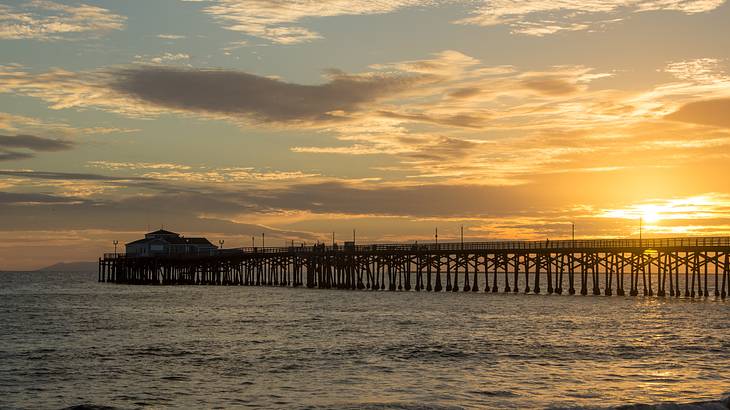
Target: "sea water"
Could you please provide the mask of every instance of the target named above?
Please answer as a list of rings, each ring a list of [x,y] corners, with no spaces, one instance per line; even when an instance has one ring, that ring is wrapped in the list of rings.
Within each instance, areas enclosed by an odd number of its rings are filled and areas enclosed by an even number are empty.
[[[0,273],[0,408],[61,408],[83,405],[122,408],[162,407],[189,408],[526,408],[612,407],[637,403],[691,402],[721,400],[730,393],[730,303],[713,298],[701,299],[511,294],[351,291],[256,287],[198,286],[131,286],[96,283],[96,274]]]

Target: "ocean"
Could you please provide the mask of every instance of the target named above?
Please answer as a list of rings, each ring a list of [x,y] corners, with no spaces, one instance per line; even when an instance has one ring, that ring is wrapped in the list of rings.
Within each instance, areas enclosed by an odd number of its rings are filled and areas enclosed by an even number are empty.
[[[131,286],[96,283],[96,274],[10,273],[0,273],[0,409],[91,407],[112,408],[399,408],[606,408],[636,404],[684,403],[724,400],[730,393],[730,301],[707,299],[465,293],[392,292],[210,286]],[[728,408],[717,401],[702,408]]]

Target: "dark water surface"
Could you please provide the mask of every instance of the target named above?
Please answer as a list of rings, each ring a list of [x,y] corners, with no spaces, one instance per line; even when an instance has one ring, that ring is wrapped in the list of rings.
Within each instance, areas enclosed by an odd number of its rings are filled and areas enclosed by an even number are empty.
[[[634,403],[685,402],[721,399],[730,391],[730,303],[723,301],[617,297],[349,291],[234,287],[158,287],[97,284],[96,274],[0,273],[0,408],[59,408],[88,403],[122,408],[157,407],[200,408],[262,407],[351,408],[490,407],[494,408],[603,407]]]

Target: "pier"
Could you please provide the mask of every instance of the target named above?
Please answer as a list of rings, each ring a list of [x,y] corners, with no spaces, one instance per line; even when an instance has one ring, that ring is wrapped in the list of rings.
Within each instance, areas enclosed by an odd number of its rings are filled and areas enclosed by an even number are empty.
[[[122,253],[110,253],[99,259],[98,281],[108,283],[146,285],[197,285],[302,287],[328,289],[446,292],[499,292],[544,294],[641,296],[704,298],[712,296],[724,299],[730,291],[730,237],[691,237],[689,238],[514,241],[355,245],[351,243],[328,245],[221,249],[206,255],[184,255],[128,256]]]

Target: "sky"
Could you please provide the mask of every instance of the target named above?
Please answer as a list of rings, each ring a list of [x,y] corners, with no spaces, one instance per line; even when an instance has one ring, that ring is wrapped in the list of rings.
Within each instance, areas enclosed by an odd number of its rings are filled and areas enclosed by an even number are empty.
[[[722,0],[381,0],[210,0],[100,1],[0,0],[0,270],[34,269],[61,261],[88,261],[160,227],[233,247],[265,244],[269,246],[332,240],[366,242],[432,241],[437,227],[440,241],[457,240],[462,225],[466,241],[513,239],[537,240],[570,238],[574,223],[577,238],[720,236],[730,235],[730,5]]]

